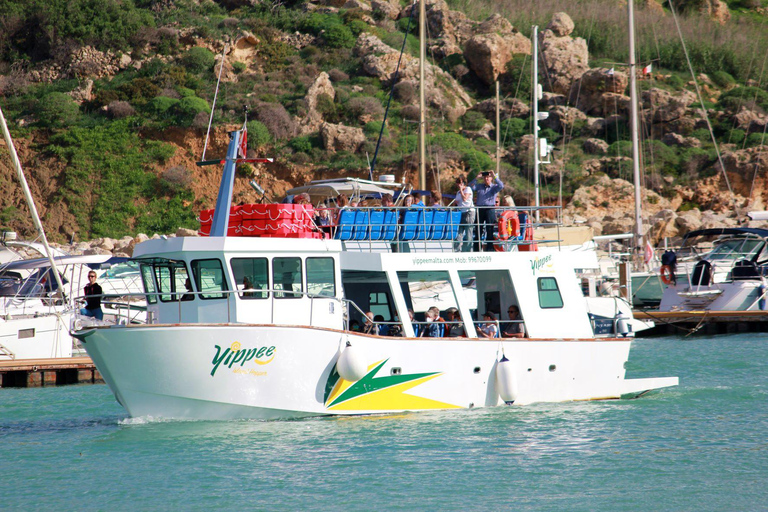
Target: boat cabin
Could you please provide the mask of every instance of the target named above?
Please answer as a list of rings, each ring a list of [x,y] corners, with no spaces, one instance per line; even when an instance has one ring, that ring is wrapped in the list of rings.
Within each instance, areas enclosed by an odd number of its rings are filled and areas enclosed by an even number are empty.
[[[593,333],[581,292],[568,260],[560,255],[531,252],[490,253],[406,253],[345,251],[341,241],[325,239],[215,237],[188,237],[151,240],[137,246],[133,259],[140,263],[142,278],[147,295],[148,323],[226,323],[299,325],[348,330],[365,323],[365,312],[379,316],[377,334],[384,335],[397,326],[407,338],[423,334],[424,313],[433,306],[442,312],[455,307],[466,336],[477,337],[485,313],[492,313],[497,324],[507,321],[507,311],[510,305],[518,305],[529,337],[591,337]],[[409,309],[415,313],[414,322],[410,321]]]

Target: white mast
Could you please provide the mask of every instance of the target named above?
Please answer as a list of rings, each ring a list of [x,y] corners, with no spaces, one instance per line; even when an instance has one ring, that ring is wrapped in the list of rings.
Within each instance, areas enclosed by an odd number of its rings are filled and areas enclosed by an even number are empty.
[[[45,248],[46,254],[51,265],[53,276],[63,297],[65,296],[65,289],[56,266],[52,252],[47,240],[46,236],[30,191],[17,154],[1,108],[0,109],[0,123],[7,146],[14,166],[35,225],[43,244]]]
[[[500,159],[501,155],[500,140],[500,87],[498,79],[496,82],[496,177],[499,177],[500,171]]]
[[[535,214],[536,222],[540,222],[540,214],[539,210],[540,202],[539,177],[539,165],[540,161],[539,142],[539,121],[538,102],[540,98],[538,79],[538,26],[533,26],[532,39],[532,64],[533,96],[532,100],[533,118],[534,124],[533,128],[534,142],[534,185],[535,205],[536,209]]]
[[[426,191],[426,125],[425,114],[426,110],[425,101],[425,72],[426,50],[426,15],[425,0],[419,0],[419,42],[420,48],[419,71],[419,109],[420,113],[419,122],[419,188]]]
[[[640,159],[640,153],[638,131],[638,113],[637,86],[635,54],[635,35],[633,1],[631,0],[627,2],[628,8],[629,30],[629,64],[630,86],[630,116],[633,169],[635,207],[634,256],[640,258],[642,251],[642,227],[641,204]]]

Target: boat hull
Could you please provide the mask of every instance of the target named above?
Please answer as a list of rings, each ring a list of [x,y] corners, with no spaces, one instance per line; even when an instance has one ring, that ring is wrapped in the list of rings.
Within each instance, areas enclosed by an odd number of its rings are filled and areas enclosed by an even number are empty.
[[[648,390],[677,384],[677,378],[625,380],[624,376],[631,340],[473,340],[450,338],[385,338],[311,327],[214,324],[101,327],[76,333],[119,402],[135,417],[191,419],[283,419],[322,415],[370,414],[425,410],[467,408],[504,404],[497,389],[496,368],[503,353],[512,363],[517,395],[514,404],[614,398],[639,395]],[[356,358],[368,369],[357,383],[339,377],[335,364],[350,343]]]

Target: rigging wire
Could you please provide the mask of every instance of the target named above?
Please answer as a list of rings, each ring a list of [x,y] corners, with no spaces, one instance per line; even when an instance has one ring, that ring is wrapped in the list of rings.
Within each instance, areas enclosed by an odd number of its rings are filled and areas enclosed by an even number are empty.
[[[411,4],[411,10],[403,40],[400,53],[394,75],[392,80],[392,84],[380,130],[373,158],[369,170],[369,176],[372,181],[373,179],[373,173],[385,127],[388,114],[390,107],[395,85],[397,84],[402,57],[405,49],[408,34],[415,10],[416,0]]]
[[[202,154],[201,161],[205,161],[205,155],[207,148],[212,121],[214,115],[216,102],[220,84],[223,69],[226,55],[226,51],[229,46],[226,42],[222,51],[222,56],[218,78],[213,101],[211,109],[211,114],[210,116],[206,134],[206,137]]]
[[[725,181],[735,207],[736,205],[736,198],[730,183],[714,133],[708,114],[701,95],[701,91],[694,73],[688,51],[682,33],[674,5],[672,0],[668,0],[678,34],[679,35],[686,59],[688,67],[692,77],[696,91],[710,134]]]

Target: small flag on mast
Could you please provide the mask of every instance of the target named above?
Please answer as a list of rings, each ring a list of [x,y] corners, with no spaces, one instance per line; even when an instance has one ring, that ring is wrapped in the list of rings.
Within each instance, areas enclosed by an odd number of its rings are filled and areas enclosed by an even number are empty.
[[[650,241],[646,241],[646,245],[644,251],[644,263],[649,264],[652,259],[654,254],[652,244],[651,246]]]
[[[615,74],[615,69],[612,67],[607,73],[607,75],[612,76]]]
[[[247,148],[247,127],[245,122],[242,129],[241,140],[238,149],[238,156],[241,158],[246,158]]]
[[[652,72],[652,63],[649,63],[648,65],[644,67],[642,71],[643,73],[643,75],[650,75]]]

